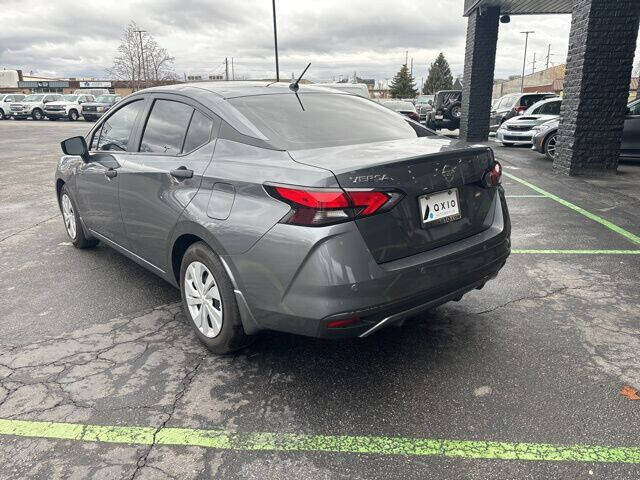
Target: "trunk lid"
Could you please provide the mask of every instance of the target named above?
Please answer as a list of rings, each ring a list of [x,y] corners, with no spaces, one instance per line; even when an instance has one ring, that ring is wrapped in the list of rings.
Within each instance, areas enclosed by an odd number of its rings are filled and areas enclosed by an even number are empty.
[[[482,145],[470,145],[456,140],[439,137],[423,137],[413,139],[294,151],[289,152],[294,161],[331,170],[343,189],[361,188],[394,189],[401,191],[406,195],[391,211],[356,220],[357,225],[369,249],[377,262],[382,263],[413,255],[478,233],[488,228],[493,220],[491,206],[494,200],[496,189],[483,187],[480,183],[485,172],[491,167],[493,157],[489,148]],[[457,188],[461,218],[447,223],[423,225],[419,197]]]

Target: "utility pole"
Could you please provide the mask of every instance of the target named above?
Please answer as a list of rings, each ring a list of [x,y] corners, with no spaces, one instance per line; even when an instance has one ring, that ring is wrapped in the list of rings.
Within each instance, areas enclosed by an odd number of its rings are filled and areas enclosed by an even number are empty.
[[[225,57],[225,80],[228,81],[229,79],[229,68],[228,59],[229,58]]]
[[[549,67],[549,63],[551,54],[551,44],[549,44],[548,47],[548,53],[546,59],[546,69],[550,68]]]
[[[279,81],[279,72],[278,49],[277,35],[276,16],[276,11],[275,0],[272,0],[273,17],[274,39],[275,54],[276,72],[276,81],[280,82]]]
[[[521,82],[521,92],[525,91],[524,90],[524,80],[526,64],[528,41],[529,34],[536,33],[533,31],[525,31],[519,33],[525,34],[525,41],[524,56],[522,73]]]
[[[231,61],[231,66],[232,76],[232,80],[235,80],[234,65],[234,59],[232,56]]]
[[[405,66],[408,65],[408,51],[406,51],[405,54],[405,64],[404,64]]]
[[[413,58],[412,56],[411,60],[410,75],[413,76]]]
[[[146,71],[146,67],[144,59],[144,51],[142,39],[142,34],[147,32],[144,30],[135,30],[134,32],[138,33],[140,46],[141,63],[142,69],[141,67],[142,74],[143,72],[145,83],[147,78]]]
[[[534,55],[532,65],[532,73],[535,73],[536,59],[536,52],[534,52]]]

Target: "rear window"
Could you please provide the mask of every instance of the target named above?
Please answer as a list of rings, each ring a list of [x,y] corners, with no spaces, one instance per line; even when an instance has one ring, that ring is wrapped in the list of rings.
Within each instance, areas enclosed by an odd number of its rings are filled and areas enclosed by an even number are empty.
[[[233,98],[228,101],[248,119],[269,139],[280,147],[289,150],[316,148],[368,143],[418,137],[418,135],[408,122],[389,109],[369,100],[355,96],[335,94],[311,93],[302,93],[297,96],[292,93],[286,93]]]

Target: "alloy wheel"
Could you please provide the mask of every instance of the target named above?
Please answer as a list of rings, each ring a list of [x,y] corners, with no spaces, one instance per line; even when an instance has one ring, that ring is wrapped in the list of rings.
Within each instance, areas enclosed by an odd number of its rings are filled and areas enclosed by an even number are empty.
[[[552,135],[547,142],[547,148],[546,148],[548,156],[552,159],[555,159],[556,151],[556,144],[557,140],[556,135]]]
[[[76,222],[74,209],[70,199],[67,194],[63,194],[61,200],[63,217],[66,229],[69,236],[74,241],[76,237]]]
[[[33,118],[36,120],[42,120],[43,116],[43,115],[40,110],[35,110],[33,113]]]
[[[216,337],[221,331],[223,323],[223,307],[219,287],[213,275],[206,265],[198,261],[194,261],[188,265],[185,273],[184,284],[184,291],[188,310],[192,320],[197,328],[205,337],[212,338]]]

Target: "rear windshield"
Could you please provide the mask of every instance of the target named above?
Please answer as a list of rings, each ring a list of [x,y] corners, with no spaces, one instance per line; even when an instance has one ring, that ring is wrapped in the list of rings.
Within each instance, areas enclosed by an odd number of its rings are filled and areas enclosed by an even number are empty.
[[[299,98],[293,93],[286,93],[233,98],[228,101],[254,124],[266,137],[282,148],[292,150],[338,146],[411,138],[419,136],[408,122],[394,112],[369,100],[351,95],[312,93],[300,93]]]

